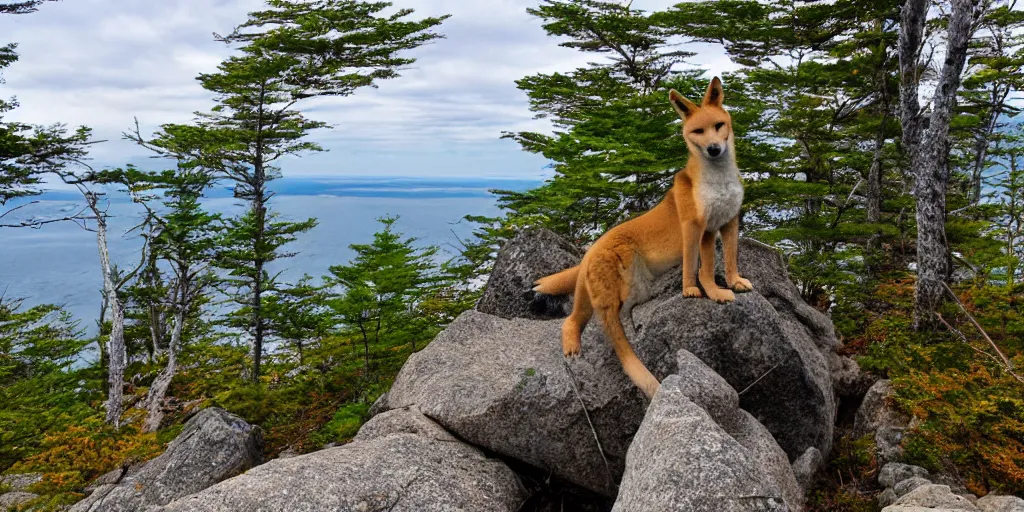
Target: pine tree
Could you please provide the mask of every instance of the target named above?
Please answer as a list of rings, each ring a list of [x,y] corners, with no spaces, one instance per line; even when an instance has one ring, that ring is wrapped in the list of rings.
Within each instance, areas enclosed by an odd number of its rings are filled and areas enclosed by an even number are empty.
[[[998,207],[994,220],[995,229],[993,236],[1002,243],[1002,258],[998,261],[994,261],[991,270],[995,273],[1004,273],[1003,281],[1009,289],[1023,281],[1024,263],[1024,129],[1018,122],[1011,131],[1005,132],[993,148],[991,155],[997,159],[996,172],[985,181],[994,189],[994,202]]]
[[[967,71],[959,97],[955,120],[951,128],[952,132],[967,132],[958,134],[959,144],[953,148],[952,158],[965,170],[967,188],[962,191],[969,206],[978,206],[983,200],[984,173],[993,163],[989,156],[989,151],[1007,125],[1006,118],[1014,116],[1021,111],[1010,96],[1024,87],[1024,36],[1020,33],[1024,25],[1024,12],[1016,9],[1016,0],[999,0],[991,3],[978,22],[978,27],[970,44]]]
[[[26,14],[38,11],[38,7],[46,1],[57,1],[55,0],[22,0],[20,1],[8,2],[0,3],[0,14]]]
[[[618,2],[594,0],[547,0],[527,12],[539,18],[550,35],[569,39],[560,45],[605,58],[601,61],[568,73],[538,74],[516,82],[530,97],[530,108],[541,118],[550,119],[556,130],[552,136],[533,132],[505,133],[529,152],[538,153],[553,161],[555,176],[545,186],[525,192],[499,191],[500,204],[525,222],[545,225],[582,242],[593,238],[620,221],[647,210],[661,200],[673,174],[685,164],[686,148],[673,124],[677,119],[666,98],[669,88],[690,91],[703,90],[696,73],[675,69],[692,53],[674,50],[667,31],[644,12]]]
[[[398,77],[400,68],[415,61],[399,54],[443,36],[431,31],[447,17],[407,21],[412,9],[401,9],[388,16],[380,15],[391,3],[344,0],[317,0],[313,1],[269,0],[267,10],[250,13],[248,20],[219,41],[238,47],[240,53],[222,62],[216,73],[202,74],[198,79],[204,88],[216,94],[218,105],[209,113],[201,114],[196,126],[167,125],[150,144],[155,150],[216,170],[233,185],[235,196],[247,203],[247,213],[229,221],[219,265],[228,274],[233,296],[241,307],[233,316],[232,324],[243,328],[251,336],[251,380],[258,381],[268,327],[263,298],[277,289],[276,277],[268,272],[268,265],[289,255],[281,247],[314,226],[316,221],[288,222],[277,219],[269,207],[273,195],[268,183],[280,176],[279,159],[323,149],[305,138],[312,131],[327,127],[325,123],[307,119],[294,106],[312,97],[347,96],[362,87],[375,86],[377,81]]]
[[[294,285],[281,287],[275,294],[268,296],[265,308],[268,319],[268,332],[283,344],[283,352],[291,351],[294,355],[294,363],[300,368],[306,365],[306,354],[311,345],[316,346],[333,332],[333,316],[326,304],[327,299],[323,287],[314,285],[311,276],[305,275]]]
[[[420,302],[438,281],[433,271],[435,264],[433,260],[438,251],[436,247],[415,248],[416,238],[404,238],[402,234],[394,231],[395,216],[379,219],[384,228],[376,233],[371,244],[354,244],[349,247],[357,254],[348,265],[331,266],[327,283],[340,291],[329,303],[340,322],[346,326],[347,335],[359,340],[363,347],[364,379],[369,379],[372,372],[370,361],[371,348],[386,343],[390,346],[409,344],[413,349],[417,340],[429,339],[436,331],[424,325],[425,317],[418,312]]]
[[[6,100],[0,98],[0,227],[38,227],[43,224],[68,220],[79,220],[79,215],[63,216],[58,218],[3,222],[4,218],[25,205],[15,205],[3,211],[13,199],[38,195],[40,191],[38,187],[44,174],[63,170],[66,166],[85,158],[92,131],[83,126],[70,133],[61,123],[48,126],[33,126],[23,123],[3,121],[3,116],[18,106],[16,99]],[[0,4],[0,14],[24,14],[35,12],[43,0],[32,0]],[[16,43],[0,46],[0,84],[4,83],[2,70],[17,61]]]
[[[934,324],[934,312],[946,294],[946,284],[951,270],[949,249],[945,229],[950,146],[947,137],[975,22],[984,12],[984,6],[977,0],[953,0],[947,31],[946,57],[941,69],[926,128],[918,97],[920,85],[919,60],[927,14],[928,2],[920,0],[907,0],[901,15],[899,52],[901,83],[900,117],[903,130],[903,142],[909,154],[910,166],[915,176],[914,193],[916,200],[917,238],[916,250],[918,279],[915,291],[915,325],[922,330]]]
[[[80,332],[68,313],[55,306],[47,305],[24,309],[21,300],[1,299],[0,304],[0,473],[37,449],[45,433],[67,422],[88,409],[88,388],[84,385],[83,372],[72,367],[89,342],[80,339]]]
[[[165,311],[170,324],[170,334],[166,348],[167,361],[150,386],[146,399],[148,414],[144,427],[145,431],[153,432],[159,428],[163,415],[162,407],[165,396],[178,368],[177,361],[186,340],[186,327],[194,317],[208,287],[213,283],[212,266],[217,251],[220,216],[206,211],[200,203],[204,193],[213,185],[215,178],[208,170],[191,166],[186,163],[178,169],[154,173],[143,173],[131,166],[120,172],[137,202],[145,204],[149,213],[147,222],[154,227],[149,231],[148,252],[145,268],[150,272],[158,272],[155,262],[164,262],[169,270],[166,282],[158,276],[151,276],[158,281],[146,295],[149,308]],[[150,318],[150,330],[155,330],[154,319]],[[154,333],[153,345],[158,343]]]
[[[896,164],[892,140],[899,135],[895,115],[895,44],[899,3],[893,0],[865,2],[842,1],[826,3],[781,1],[761,2],[741,1],[680,3],[657,18],[675,33],[692,41],[721,45],[733,61],[744,67],[727,77],[728,108],[741,111],[736,120],[741,169],[747,171],[743,224],[746,234],[784,247],[793,257],[791,268],[805,299],[822,308],[829,307],[839,286],[856,286],[858,278],[851,270],[859,268],[865,252],[873,252],[887,238],[898,234],[886,220],[885,202],[894,196],[887,182]],[[723,24],[716,13],[723,8],[734,14]]]

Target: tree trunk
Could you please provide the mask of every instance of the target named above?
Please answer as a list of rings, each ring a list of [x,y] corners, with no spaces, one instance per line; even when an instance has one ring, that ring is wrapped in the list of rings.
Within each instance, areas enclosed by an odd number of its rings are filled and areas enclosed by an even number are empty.
[[[262,309],[262,289],[264,285],[263,278],[264,262],[257,248],[257,255],[254,264],[255,275],[254,273],[252,312],[252,319],[254,331],[253,336],[253,370],[251,378],[254,383],[258,383],[261,375],[262,348],[265,334],[263,330],[265,326]],[[261,199],[254,204],[257,226],[257,235],[253,245],[258,248],[262,247],[265,228],[265,209]]]
[[[867,221],[870,223],[879,223],[881,220],[882,198],[883,154],[885,139],[886,120],[884,117],[875,139],[872,161],[868,178],[868,188]]]
[[[905,144],[910,152],[911,167],[915,176],[914,192],[917,208],[917,265],[918,279],[915,297],[915,326],[918,330],[929,328],[934,322],[934,312],[943,299],[951,265],[945,230],[946,188],[949,177],[948,163],[949,153],[948,137],[950,122],[967,56],[967,50],[972,34],[972,26],[979,0],[953,0],[948,29],[946,54],[935,95],[926,139],[922,131],[922,120],[919,113],[917,72],[918,68],[917,56],[921,41],[928,5],[927,0],[907,0],[903,8],[900,32],[901,110]]]
[[[877,224],[881,222],[882,199],[883,153],[885,142],[886,117],[884,117],[876,135],[873,155],[868,177],[867,212],[867,222],[871,224]],[[876,232],[868,238],[866,245],[866,269],[869,276],[873,277],[877,276],[879,270],[878,259],[876,254],[881,236],[880,232]]]
[[[176,372],[176,358],[181,342],[187,308],[183,304],[178,304],[175,310],[174,319],[174,327],[168,349],[168,362],[158,375],[151,386],[147,395],[148,413],[144,428],[144,432],[154,432],[158,430],[163,418],[162,405],[170,384]]]
[[[105,421],[116,428],[120,428],[120,419],[123,412],[123,396],[124,374],[127,358],[124,337],[124,312],[113,278],[108,249],[106,217],[97,205],[98,197],[94,192],[87,192],[85,196],[90,208],[96,216],[97,228],[97,240],[106,300],[111,316],[111,331],[107,348],[109,360],[108,377],[108,392]]]
[[[266,182],[263,133],[264,125],[264,108],[266,101],[266,84],[261,82],[260,87],[255,148],[253,195],[253,207],[257,226],[257,230],[254,241],[254,281],[252,313],[254,331],[253,336],[253,364],[252,381],[258,384],[261,374],[262,349],[265,333],[265,324],[262,311],[263,273],[265,262],[262,252],[266,235],[266,195],[265,186]]]

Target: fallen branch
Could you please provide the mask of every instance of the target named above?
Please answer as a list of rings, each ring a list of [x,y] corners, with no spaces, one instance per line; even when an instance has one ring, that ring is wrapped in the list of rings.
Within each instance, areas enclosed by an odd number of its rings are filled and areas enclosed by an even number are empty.
[[[959,337],[962,343],[963,343],[969,348],[980,354],[981,354],[991,359],[1000,366],[1004,365],[1002,361],[994,355],[972,345],[969,341],[965,334],[948,323],[941,314],[935,313],[936,316],[943,325],[948,329]]]
[[[949,285],[943,282],[944,287],[963,312],[979,331],[996,352],[999,356],[1003,363],[1008,369],[1012,369],[1012,364],[986,332],[969,312],[964,305],[949,286]]]
[[[991,338],[983,328],[971,314],[949,286],[949,285],[943,282],[943,286],[961,310],[982,335],[984,338],[995,351],[998,356],[998,359],[987,352],[978,350],[982,353],[987,355],[1004,368],[1006,372],[1022,383],[1024,383],[1024,378],[1014,372],[1012,363]],[[967,340],[965,335],[953,328],[944,320],[940,314],[935,313],[943,324],[953,331],[959,333],[965,343],[974,348]]]

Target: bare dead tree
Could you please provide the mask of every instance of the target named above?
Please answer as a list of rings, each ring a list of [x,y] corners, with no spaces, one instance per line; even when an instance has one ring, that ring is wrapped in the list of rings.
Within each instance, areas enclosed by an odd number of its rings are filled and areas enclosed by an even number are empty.
[[[948,138],[951,118],[967,57],[968,46],[973,34],[974,25],[984,10],[981,0],[951,0],[952,9],[947,30],[945,58],[939,76],[925,131],[925,117],[921,110],[919,96],[922,66],[919,58],[924,40],[923,34],[928,12],[929,0],[906,0],[903,6],[899,39],[900,79],[900,112],[904,145],[909,153],[911,169],[915,177],[914,192],[917,210],[917,264],[918,280],[915,295],[915,326],[919,329],[930,327],[934,321],[934,312],[945,295],[944,285],[950,273],[951,264],[945,229],[946,207],[946,189],[949,178],[949,147]]]

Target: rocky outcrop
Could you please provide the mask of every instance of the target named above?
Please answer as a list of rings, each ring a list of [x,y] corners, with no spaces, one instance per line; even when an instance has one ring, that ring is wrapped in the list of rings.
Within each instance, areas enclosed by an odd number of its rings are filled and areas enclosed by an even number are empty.
[[[953,480],[942,475],[933,476],[922,467],[891,462],[884,465],[880,471],[878,481],[886,488],[878,497],[879,504],[884,507],[883,512],[1024,512],[1024,500],[1013,496],[998,496],[990,495],[979,499],[961,486],[951,482],[949,486],[936,483]]]
[[[643,418],[648,402],[625,376],[597,321],[592,321],[583,334],[582,358],[565,363],[559,345],[561,320],[507,319],[473,310],[462,315],[422,351],[412,356],[400,373],[387,398],[387,407],[415,406],[465,441],[529,464],[595,492],[612,496],[625,466],[625,454]],[[677,356],[680,350],[689,351],[720,375],[738,394],[740,406],[768,428],[792,461],[813,447],[823,455],[829,452],[836,409],[830,372],[836,341],[829,319],[800,301],[777,252],[746,240],[740,250],[740,267],[754,283],[756,292],[739,295],[735,303],[725,305],[681,297],[679,270],[670,272],[657,282],[655,298],[633,310],[638,332],[630,334],[637,353],[659,378],[680,373]],[[512,247],[548,246],[546,234],[518,236]],[[511,304],[501,310],[515,310]]]
[[[862,393],[869,381],[851,360],[837,356],[833,325],[826,316],[802,302],[777,251],[747,239],[740,244],[740,269],[756,287],[729,305],[682,297],[678,268],[652,283],[652,299],[634,308],[629,336],[638,354],[657,377],[666,379],[652,404],[628,379],[596,320],[584,330],[582,357],[566,361],[560,349],[561,318],[571,309],[571,297],[545,297],[532,292],[533,281],[578,263],[581,253],[559,237],[542,229],[523,232],[503,248],[478,309],[464,313],[423,350],[411,356],[391,387],[371,408],[372,417],[351,444],[269,462],[194,494],[169,501],[142,500],[152,511],[335,510],[517,510],[529,503],[555,503],[558,488],[591,501],[581,509],[603,510],[614,501],[615,510],[802,510],[804,494],[830,451],[838,395]],[[132,469],[113,488],[129,497],[144,493],[147,485],[138,485],[147,468]],[[105,485],[95,495],[114,495]],[[124,490],[127,482],[143,491]]]
[[[735,392],[710,370],[702,371],[697,364],[688,364],[690,368],[697,367],[696,378],[672,375],[663,382],[628,452],[625,472],[613,511],[619,512],[638,512],[654,510],[707,512],[730,511],[801,510],[802,492],[784,454],[764,427],[746,412],[737,408]]]
[[[344,510],[375,512],[391,511],[395,512],[444,511],[515,512],[528,496],[517,475],[504,464],[459,441],[435,423],[414,410],[404,409],[380,414],[363,426],[353,443],[291,458],[274,460],[197,494],[156,509],[151,512],[243,512],[259,510],[321,512]]]
[[[571,313],[572,303],[570,296],[558,297],[536,294],[532,289],[537,279],[556,273],[579,263],[583,255],[581,251],[561,237],[546,229],[524,230],[505,245],[499,253],[483,295],[477,306],[478,311],[508,319],[515,318],[548,319],[563,317]]]
[[[262,462],[263,439],[261,431],[236,416],[215,407],[199,412],[186,423],[180,435],[171,443],[163,454],[127,473],[115,482],[99,486],[86,499],[74,505],[71,512],[125,512],[141,510],[150,505],[163,505],[177,499],[202,490],[244,471]]]
[[[837,342],[831,322],[822,314],[802,301],[777,251],[752,241],[741,240],[739,269],[754,285],[754,292],[737,295],[735,302],[723,306],[708,300],[686,299],[681,294],[681,273],[677,270],[669,272],[656,282],[654,298],[634,310],[633,317],[638,330],[634,343],[638,355],[658,377],[674,373],[675,354],[682,348],[696,355],[741,393],[740,406],[752,414],[769,429],[792,460],[798,459],[812,445],[827,457],[831,447],[834,422],[837,410],[830,369],[835,365]]]
[[[614,496],[616,483],[621,476],[629,443],[643,418],[646,403],[640,391],[626,378],[616,357],[597,329],[586,329],[582,358],[567,367],[558,344],[561,321],[508,320],[470,310],[459,317],[424,350],[412,356],[399,374],[388,396],[388,407],[415,406],[463,440],[526,463],[598,493]]]
[[[897,499],[894,504],[883,509],[883,512],[923,512],[929,510],[940,512],[952,511],[975,512],[981,512],[968,498],[952,493],[948,486],[933,484],[929,483],[915,488]]]

